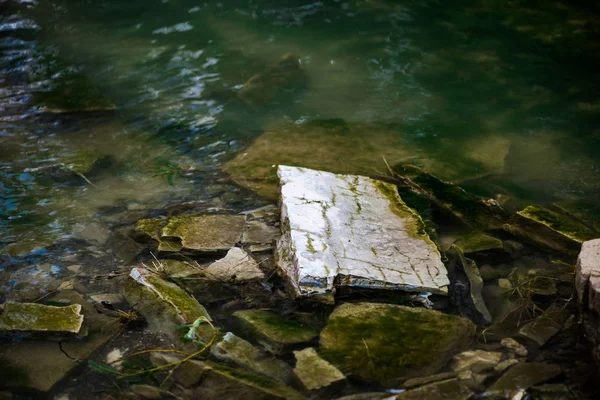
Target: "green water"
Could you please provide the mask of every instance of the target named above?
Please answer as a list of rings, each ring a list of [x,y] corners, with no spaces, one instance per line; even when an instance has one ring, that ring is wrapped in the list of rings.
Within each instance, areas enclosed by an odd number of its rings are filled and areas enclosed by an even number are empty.
[[[582,199],[596,205],[600,196],[600,76],[600,12],[583,1],[328,1],[224,1],[61,0],[32,2],[0,2],[0,246],[4,249],[0,264],[4,296],[13,294],[15,266],[51,265],[54,277],[67,278],[67,265],[93,263],[95,273],[107,273],[120,264],[111,239],[98,239],[93,247],[81,244],[79,231],[89,225],[112,231],[144,217],[176,214],[187,211],[239,211],[266,204],[265,200],[232,182],[220,166],[239,155],[265,131],[279,124],[301,125],[324,119],[341,119],[350,124],[385,124],[392,147],[406,156],[391,161],[411,161],[445,178],[465,183],[471,190],[490,197],[504,195],[520,206],[529,202],[549,203]],[[37,103],[38,96],[74,72],[87,78],[92,96],[103,96],[117,107],[113,112],[49,114]],[[306,84],[289,87],[257,108],[241,102],[238,95],[249,78],[275,65],[286,52],[298,55]],[[467,160],[468,169],[454,170],[455,160]],[[372,163],[384,169],[379,156]],[[362,139],[369,142],[369,128]]]

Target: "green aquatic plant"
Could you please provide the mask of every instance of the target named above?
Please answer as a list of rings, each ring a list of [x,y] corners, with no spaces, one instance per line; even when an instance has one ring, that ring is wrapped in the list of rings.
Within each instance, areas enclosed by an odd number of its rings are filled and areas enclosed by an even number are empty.
[[[182,170],[180,166],[169,162],[163,163],[165,164],[155,166],[153,169],[154,172],[152,176],[156,177],[157,176],[162,176],[166,177],[169,185],[174,185],[174,180],[175,178],[183,176]]]

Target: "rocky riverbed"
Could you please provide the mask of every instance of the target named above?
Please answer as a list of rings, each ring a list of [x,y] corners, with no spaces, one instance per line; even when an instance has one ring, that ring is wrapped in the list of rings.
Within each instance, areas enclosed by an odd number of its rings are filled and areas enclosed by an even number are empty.
[[[63,398],[206,399],[240,398],[263,399],[333,398],[340,399],[557,399],[594,398],[598,336],[595,275],[600,274],[598,247],[598,231],[569,213],[533,205],[516,212],[492,200],[481,198],[410,165],[396,165],[386,175],[370,178],[279,166],[280,202],[238,214],[185,212],[136,220],[118,229],[123,245],[134,250],[129,265],[102,276],[84,276],[61,284],[40,297],[37,292],[8,293],[0,318],[3,396],[28,397],[27,392],[59,392]],[[39,271],[40,285],[44,285],[44,270]]]

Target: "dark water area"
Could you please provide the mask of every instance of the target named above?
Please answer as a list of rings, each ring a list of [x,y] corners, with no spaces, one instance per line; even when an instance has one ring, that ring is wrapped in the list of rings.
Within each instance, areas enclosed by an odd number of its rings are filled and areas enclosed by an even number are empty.
[[[222,165],[239,156],[267,130],[281,125],[304,126],[315,121],[336,119],[365,127],[363,141],[371,141],[369,126],[385,124],[385,143],[398,150],[388,163],[409,162],[478,194],[507,200],[516,207],[534,202],[544,204],[581,201],[600,222],[600,7],[585,1],[458,0],[450,1],[230,1],[0,0],[0,300],[33,300],[55,289],[63,281],[109,274],[131,261],[119,251],[118,231],[142,218],[197,212],[239,212],[263,206],[272,202],[232,181]],[[302,83],[284,89],[260,104],[240,100],[246,81],[276,64],[288,53],[296,54],[306,76]],[[59,89],[65,80],[83,82],[67,95]],[[348,148],[339,159],[350,164],[361,149]],[[373,174],[386,168],[379,154],[373,154]],[[109,291],[111,284],[95,287],[96,291]],[[86,112],[70,112],[83,104]],[[75,103],[64,102],[71,95]]]

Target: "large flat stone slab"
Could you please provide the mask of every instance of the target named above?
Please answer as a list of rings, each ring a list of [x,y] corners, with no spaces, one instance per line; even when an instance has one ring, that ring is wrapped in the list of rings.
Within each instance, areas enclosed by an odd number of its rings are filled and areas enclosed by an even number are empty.
[[[402,201],[394,185],[361,176],[345,175],[288,166],[279,166],[278,173],[280,179],[282,235],[277,244],[278,265],[289,280],[292,292],[296,295],[328,295],[334,292],[334,285],[340,285],[387,289],[399,289],[446,294],[449,283],[446,270],[437,248],[425,231],[422,219]]]
[[[55,332],[78,333],[83,323],[83,317],[80,304],[75,304],[63,307],[50,306],[34,303],[24,303],[6,302],[3,311],[0,317],[0,331],[48,332]]]

